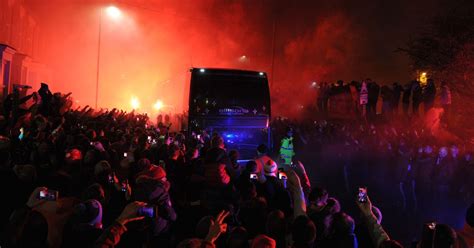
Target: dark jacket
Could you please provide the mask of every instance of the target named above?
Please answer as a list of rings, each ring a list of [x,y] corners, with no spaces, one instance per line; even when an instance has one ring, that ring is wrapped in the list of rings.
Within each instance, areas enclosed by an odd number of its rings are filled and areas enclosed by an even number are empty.
[[[285,189],[283,184],[281,180],[276,177],[268,176],[266,182],[260,188],[261,193],[267,200],[269,209],[278,209],[282,211],[286,214],[291,214],[291,200],[289,192]]]
[[[369,105],[376,104],[378,99],[380,90],[380,86],[378,84],[374,83],[370,83],[368,87],[368,99]]]
[[[418,82],[413,84],[413,88],[412,92],[413,98],[413,103],[420,103],[423,99],[423,91],[419,83]]]
[[[393,86],[393,104],[394,106],[398,106],[403,89],[401,85],[397,84]]]
[[[135,191],[133,193],[132,198],[137,201],[140,201],[157,206],[158,208],[158,215],[153,221],[153,234],[156,236],[164,232],[168,231],[170,226],[171,222],[175,221],[177,217],[176,213],[172,206],[171,201],[167,188],[168,188],[167,183],[159,180],[144,178],[140,178],[137,183]]]
[[[418,170],[417,171],[417,181],[420,183],[426,184],[430,183],[432,179],[432,175],[435,162],[435,158],[431,156],[423,156],[416,160]]]
[[[441,159],[439,157],[434,166],[432,177],[435,185],[442,185],[446,186],[450,184],[450,181],[454,172],[453,164],[451,160],[448,158]]]
[[[96,228],[92,226],[88,225],[80,225],[76,224],[76,225],[65,228],[63,235],[63,241],[61,246],[65,248],[69,248],[69,247],[73,248],[75,247],[80,248],[85,247],[89,247],[93,246],[95,242],[101,235],[103,231],[101,228]]]
[[[204,164],[204,175],[207,186],[214,187],[219,187],[226,186],[230,181],[230,177],[228,171],[232,166],[232,164],[224,149],[218,148],[212,148],[207,151]]]
[[[225,150],[220,148],[210,148],[206,153],[205,160],[205,164],[214,163],[218,163],[225,164],[226,166],[226,168],[228,168],[232,167],[232,163]]]
[[[320,247],[327,248],[358,248],[358,244],[357,237],[353,234],[347,234],[349,235],[331,237],[325,241],[320,245]]]
[[[407,84],[407,86],[406,84],[403,90],[403,94],[402,101],[404,104],[408,104],[410,103],[410,99],[412,91],[412,89],[411,84]]]
[[[434,83],[432,82],[430,83],[428,83],[424,92],[424,100],[429,103],[433,103],[435,101],[436,93],[436,87]]]

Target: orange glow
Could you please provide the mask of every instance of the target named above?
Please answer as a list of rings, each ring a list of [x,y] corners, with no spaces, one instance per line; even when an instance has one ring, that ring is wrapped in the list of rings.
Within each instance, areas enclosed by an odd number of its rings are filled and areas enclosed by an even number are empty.
[[[157,100],[153,106],[154,109],[158,111],[160,111],[163,107],[164,106],[162,101],[161,100]]]
[[[137,109],[140,107],[140,102],[138,98],[134,96],[133,98],[132,96],[131,103],[130,101],[132,109],[136,110]]]
[[[427,78],[428,80],[427,74],[426,72],[422,72],[421,74],[420,72],[419,80],[421,84],[422,85],[426,85],[427,83]]]

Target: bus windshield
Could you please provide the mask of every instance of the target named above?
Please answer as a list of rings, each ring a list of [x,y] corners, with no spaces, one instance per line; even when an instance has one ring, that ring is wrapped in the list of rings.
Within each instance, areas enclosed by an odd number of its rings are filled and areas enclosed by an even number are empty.
[[[199,73],[198,71],[197,75],[193,75],[191,102],[197,108],[189,110],[197,114],[207,112],[206,115],[268,115],[270,100],[268,86],[266,78],[256,75],[245,75],[218,73]]]

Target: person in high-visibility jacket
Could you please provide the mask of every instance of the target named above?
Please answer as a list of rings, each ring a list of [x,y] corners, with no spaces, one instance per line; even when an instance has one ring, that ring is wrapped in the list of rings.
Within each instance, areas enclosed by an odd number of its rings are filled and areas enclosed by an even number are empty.
[[[293,144],[293,131],[290,127],[289,129],[288,127],[286,136],[281,140],[280,153],[280,157],[284,165],[291,165],[292,160],[295,155]]]

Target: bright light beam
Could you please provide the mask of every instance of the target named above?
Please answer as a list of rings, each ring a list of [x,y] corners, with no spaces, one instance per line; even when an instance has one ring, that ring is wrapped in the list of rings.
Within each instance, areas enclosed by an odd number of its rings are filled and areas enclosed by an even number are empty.
[[[122,15],[122,13],[120,9],[114,6],[110,6],[105,9],[105,10],[108,16],[113,19],[119,19]]]
[[[246,55],[242,55],[242,56],[238,58],[239,62],[244,63],[248,61],[248,57]]]
[[[140,103],[138,98],[134,96],[133,98],[132,96],[131,103],[130,101],[132,109],[136,110],[137,109],[140,107]]]
[[[163,107],[164,106],[162,101],[161,100],[157,100],[154,104],[153,107],[155,110],[160,111]]]

